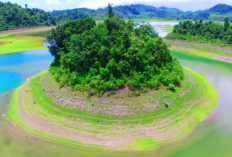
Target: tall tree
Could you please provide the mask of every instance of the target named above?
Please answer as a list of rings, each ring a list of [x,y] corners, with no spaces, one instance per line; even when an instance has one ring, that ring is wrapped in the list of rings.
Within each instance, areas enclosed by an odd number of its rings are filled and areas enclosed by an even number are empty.
[[[114,5],[109,3],[108,6],[108,17],[110,17],[110,18],[114,16],[112,5]]]
[[[224,31],[227,31],[228,27],[229,29],[230,23],[228,18],[229,17],[225,18],[224,23]]]

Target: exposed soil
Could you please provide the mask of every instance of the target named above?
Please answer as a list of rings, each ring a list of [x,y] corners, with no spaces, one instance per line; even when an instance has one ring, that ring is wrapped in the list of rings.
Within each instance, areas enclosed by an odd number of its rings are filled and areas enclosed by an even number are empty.
[[[68,87],[64,87],[60,89],[58,84],[52,78],[51,74],[47,74],[42,77],[40,83],[48,97],[52,98],[54,100],[54,104],[58,104],[72,108],[79,108],[84,110],[88,112],[119,116],[125,116],[134,115],[146,112],[153,112],[159,109],[165,108],[164,103],[168,103],[169,106],[171,106],[173,100],[165,96],[156,96],[158,91],[153,90],[147,90],[145,94],[147,95],[146,98],[141,99],[143,92],[141,97],[134,97],[133,92],[129,90],[127,86],[125,86],[117,90],[113,90],[105,92],[104,96],[98,97],[95,96],[91,97],[87,97],[88,93],[84,93],[79,91],[74,91]],[[194,87],[194,81],[191,75],[187,73],[188,76],[191,81],[192,85],[191,89],[186,90],[186,89],[181,90],[179,94],[183,97],[191,91]],[[159,91],[166,91],[166,89],[160,89]]]
[[[0,46],[5,45],[5,43],[4,42],[0,42]]]

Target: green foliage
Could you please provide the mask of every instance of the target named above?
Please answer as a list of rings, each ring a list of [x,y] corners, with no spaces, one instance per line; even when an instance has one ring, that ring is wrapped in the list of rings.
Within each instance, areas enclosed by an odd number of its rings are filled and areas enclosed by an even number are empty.
[[[55,29],[53,29],[51,34],[48,38],[50,45],[49,49],[51,53],[55,58],[49,70],[54,74],[55,79],[63,86],[64,84],[72,87],[77,90],[94,91],[100,94],[108,90],[114,90],[122,87],[126,85],[132,90],[136,91],[145,88],[158,89],[162,83],[167,86],[171,84],[176,86],[180,86],[180,80],[183,79],[183,70],[178,61],[172,58],[168,49],[168,47],[157,34],[152,26],[148,24],[141,25],[135,28],[135,24],[131,20],[127,21],[121,20],[116,16],[110,17],[111,16],[105,18],[103,23],[96,24],[94,20],[90,18],[69,22],[59,26]]]
[[[138,91],[137,91],[133,94],[137,97],[140,96],[140,92]]]
[[[171,91],[175,92],[176,90],[176,88],[174,84],[169,84],[168,89]]]
[[[224,27],[224,31],[227,31],[230,25],[230,23],[228,18],[229,17],[225,18]]]
[[[232,33],[232,26],[230,26],[230,23],[227,17],[225,20],[224,26],[220,24],[212,22],[213,21],[205,22],[201,21],[203,20],[195,21],[196,22],[189,21],[179,22],[179,24],[174,27],[173,32],[168,35],[167,38],[177,38],[190,41],[209,42],[213,43],[224,44],[230,44],[232,43],[231,39]]]
[[[19,28],[28,27],[43,26],[56,25],[56,23],[54,17],[50,14],[42,10],[36,9],[23,8],[20,6],[16,4],[13,4],[9,2],[6,3],[0,2],[0,31]]]

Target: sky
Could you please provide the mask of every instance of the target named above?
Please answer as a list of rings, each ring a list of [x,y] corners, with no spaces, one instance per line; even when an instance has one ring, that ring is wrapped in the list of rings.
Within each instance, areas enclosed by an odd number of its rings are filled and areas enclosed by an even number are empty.
[[[163,6],[176,8],[180,9],[184,11],[193,11],[207,9],[217,4],[222,3],[230,5],[232,5],[232,0],[0,0],[3,2],[7,2],[16,3],[22,6],[26,6],[24,5],[27,4],[29,8],[39,8],[47,11],[58,10],[68,9],[79,8],[84,7],[94,9],[102,8],[107,6],[108,2],[113,3],[114,6],[122,5],[137,4],[142,4],[151,5],[156,7],[160,7]]]

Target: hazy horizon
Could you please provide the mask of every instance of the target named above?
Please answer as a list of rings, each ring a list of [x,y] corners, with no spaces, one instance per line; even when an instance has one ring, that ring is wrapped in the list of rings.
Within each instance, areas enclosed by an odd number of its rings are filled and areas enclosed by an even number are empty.
[[[232,5],[232,1],[230,0],[223,0],[223,2],[218,0],[202,0],[201,2],[194,0],[168,0],[170,1],[156,0],[154,3],[154,0],[142,0],[144,1],[138,0],[127,0],[126,2],[123,0],[103,0],[99,2],[100,1],[92,0],[80,0],[76,1],[72,0],[2,0],[2,2],[7,2],[16,3],[24,7],[26,3],[27,4],[29,8],[39,8],[47,11],[58,10],[70,9],[77,8],[83,8],[83,7],[92,9],[96,9],[106,7],[108,3],[109,2],[114,4],[114,6],[124,5],[137,4],[141,4],[150,5],[155,7],[159,7],[163,6],[171,8],[176,8],[185,11],[191,11],[202,10],[210,8],[218,4],[223,4]]]

